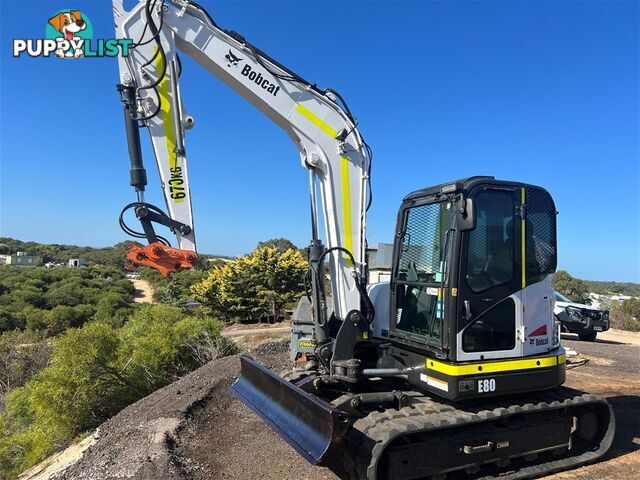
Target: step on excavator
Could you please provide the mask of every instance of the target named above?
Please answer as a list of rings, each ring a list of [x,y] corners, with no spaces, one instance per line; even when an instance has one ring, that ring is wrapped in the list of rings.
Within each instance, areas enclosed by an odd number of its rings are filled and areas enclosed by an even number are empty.
[[[372,152],[344,98],[333,89],[321,89],[285,67],[237,33],[220,27],[200,4],[185,0],[144,0],[127,12],[121,0],[112,0],[117,38],[133,40],[128,57],[119,57],[120,82],[117,88],[123,105],[131,168],[131,184],[137,193],[137,201],[126,206],[119,220],[124,231],[149,243],[126,253],[131,266],[147,265],[166,275],[192,267],[197,260],[184,135],[195,124],[182,102],[179,85],[182,68],[178,52],[188,56],[236,92],[284,130],[296,145],[309,178],[311,227],[307,297],[311,307],[293,323],[295,368],[281,376],[246,356],[241,356],[241,374],[230,390],[309,462],[329,467],[342,478],[361,479],[530,478],[586,464],[602,457],[611,445],[615,423],[613,411],[605,399],[564,387],[566,359],[553,313],[555,296],[550,284],[557,262],[556,209],[550,193],[538,186],[486,176],[471,177],[415,191],[401,201],[397,219],[390,281],[367,285],[366,215],[372,200],[371,183]],[[146,173],[142,159],[140,128],[148,129],[168,212],[145,202]],[[178,237],[176,248],[155,232],[154,223],[168,228]],[[124,213],[132,209],[143,227],[138,232],[125,224]],[[320,216],[324,222],[325,242],[320,237]],[[330,277],[330,291],[325,291],[324,278]]]

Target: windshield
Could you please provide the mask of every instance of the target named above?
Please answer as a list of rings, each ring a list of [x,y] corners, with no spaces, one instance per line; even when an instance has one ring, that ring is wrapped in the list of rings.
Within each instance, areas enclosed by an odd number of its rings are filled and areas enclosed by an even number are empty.
[[[557,292],[555,292],[555,296],[557,301],[572,303],[572,301]]]
[[[451,246],[450,232],[452,227],[454,206],[451,202],[442,202],[412,207],[406,212],[401,253],[399,259],[395,296],[396,308],[396,331],[412,335],[419,335],[422,341],[435,346],[440,346],[442,342],[442,323],[444,316],[443,289],[439,288],[445,280],[447,253]]]
[[[399,280],[411,282],[437,283],[442,282],[446,266],[446,251],[448,240],[448,232],[452,226],[454,207],[451,202],[439,202],[410,208],[407,212],[401,253],[398,266]]]

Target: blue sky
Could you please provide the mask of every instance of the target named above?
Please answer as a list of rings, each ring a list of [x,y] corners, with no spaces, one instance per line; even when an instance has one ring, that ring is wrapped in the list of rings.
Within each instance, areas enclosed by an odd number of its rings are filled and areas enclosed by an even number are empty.
[[[520,2],[224,2],[201,0],[221,26],[241,32],[249,40],[309,80],[340,91],[360,121],[360,128],[375,151],[374,202],[369,218],[369,243],[392,240],[397,207],[406,192],[478,173],[543,185],[554,195],[559,211],[559,266],[582,278],[640,282],[639,7],[637,2]],[[126,239],[116,223],[120,209],[135,198],[128,184],[128,160],[120,103],[116,94],[117,68],[115,59],[58,60],[11,57],[12,39],[42,37],[48,17],[63,7],[82,10],[93,22],[95,37],[112,38],[111,1],[14,1],[0,0],[0,134],[1,176],[0,235],[44,242],[105,246]],[[297,151],[283,132],[233,92],[183,56],[182,90],[186,107],[196,119],[196,127],[186,136],[199,249],[204,252],[235,255],[250,251],[260,240],[284,236],[301,246],[309,242],[307,175],[299,164]],[[147,147],[145,154],[150,180],[147,199],[162,205],[153,159]]]

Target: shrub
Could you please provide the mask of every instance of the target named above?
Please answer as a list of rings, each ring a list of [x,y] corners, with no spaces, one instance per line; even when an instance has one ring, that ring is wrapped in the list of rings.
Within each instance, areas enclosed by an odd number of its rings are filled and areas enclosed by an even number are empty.
[[[27,269],[15,267],[0,267],[0,332],[16,329],[47,330],[50,336],[58,335],[70,327],[78,327],[90,320],[100,307],[99,320],[109,319],[115,325],[121,325],[126,316],[131,313],[135,290],[132,284],[119,273],[112,269],[96,267],[89,269],[49,269],[39,268]]]
[[[619,329],[633,331],[640,331],[640,300],[633,298],[622,302],[614,301],[611,306],[610,315],[611,327]]]
[[[211,318],[200,318],[187,316],[181,309],[166,305],[145,305],[134,314],[120,331],[121,344],[119,352],[122,362],[127,365],[127,372],[135,378],[138,386],[142,391],[150,392],[175,380],[185,373],[201,365],[204,357],[196,358],[191,344],[200,336],[218,338],[223,324]]]
[[[136,310],[122,329],[104,322],[92,321],[79,328],[71,328],[53,340],[53,352],[48,366],[35,375],[22,386],[13,390],[6,398],[6,412],[0,416],[0,468],[11,477],[46,457],[80,433],[96,426],[129,404],[215,357],[235,352],[233,345],[219,335],[223,323],[210,318],[190,316],[178,308],[165,305],[145,305]]]
[[[4,395],[13,389],[22,386],[34,375],[46,367],[50,354],[50,347],[41,334],[24,333],[17,331],[13,331],[0,334],[0,412]]]
[[[290,249],[283,252],[275,247],[258,247],[249,255],[238,258],[212,270],[206,279],[194,285],[191,290],[198,301],[227,320],[257,321],[267,318],[275,319],[283,314],[285,306],[301,295],[304,289],[303,283],[307,265],[299,251]]]

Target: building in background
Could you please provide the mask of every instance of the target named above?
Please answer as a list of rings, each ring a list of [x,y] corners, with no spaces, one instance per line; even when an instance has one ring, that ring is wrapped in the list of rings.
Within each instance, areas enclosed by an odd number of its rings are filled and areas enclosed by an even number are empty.
[[[42,266],[43,258],[37,256],[29,255],[25,252],[16,252],[15,254],[9,255],[0,255],[0,264],[10,265],[15,266],[34,266],[32,267]]]
[[[385,243],[375,243],[368,247],[367,250],[369,274],[369,283],[390,282],[393,257],[393,244]]]
[[[68,266],[70,268],[78,268],[86,265],[86,264],[85,260],[76,258],[69,259]]]

